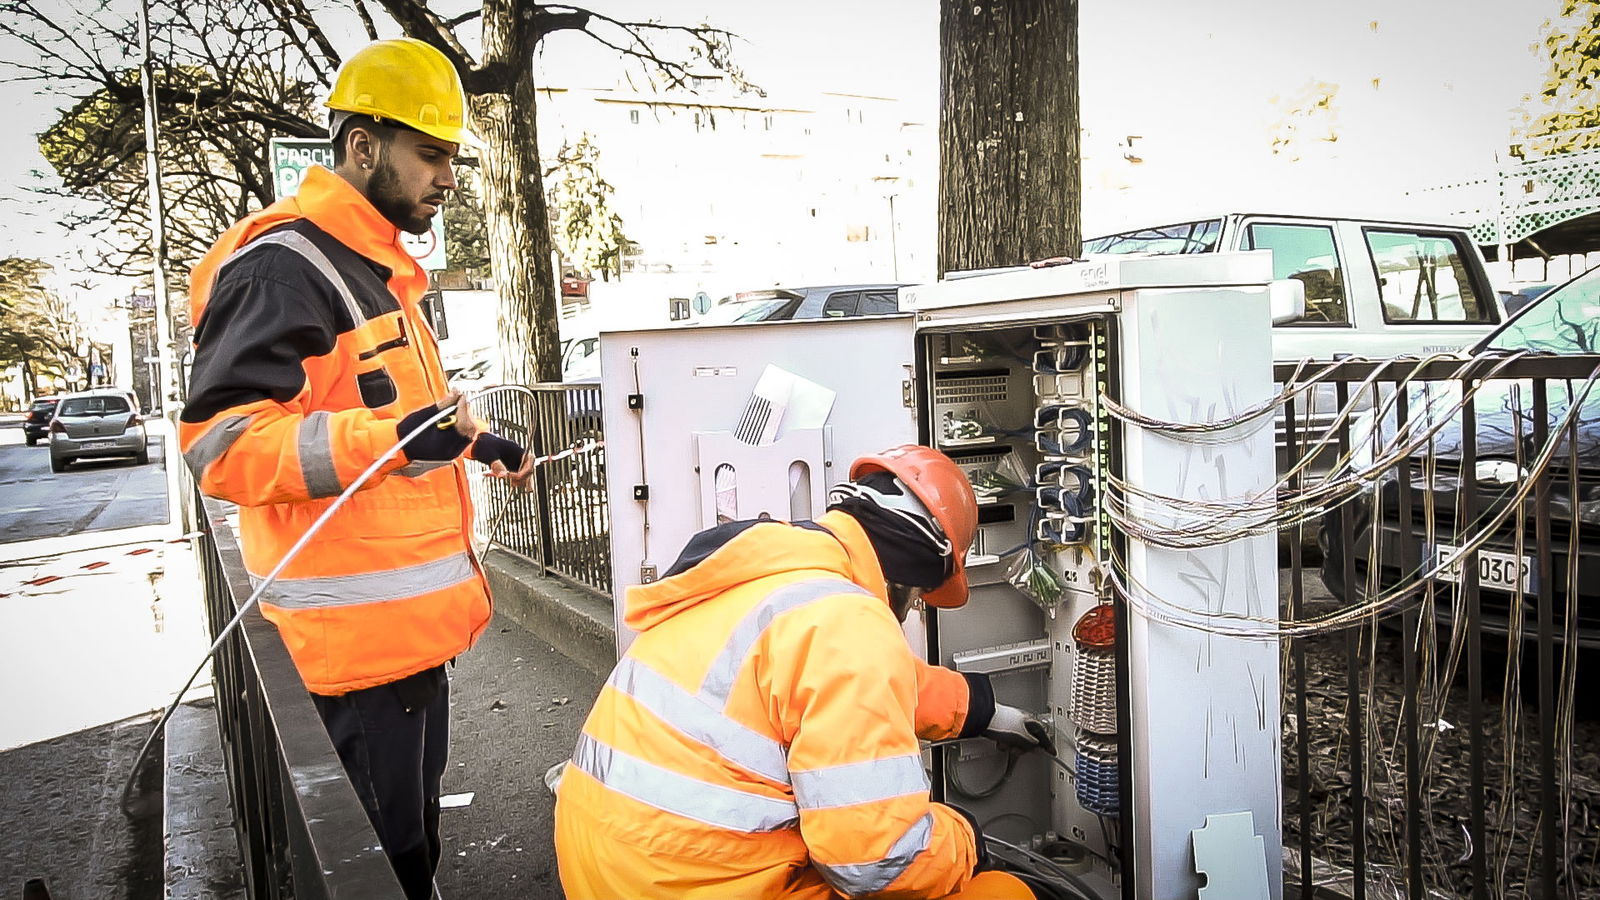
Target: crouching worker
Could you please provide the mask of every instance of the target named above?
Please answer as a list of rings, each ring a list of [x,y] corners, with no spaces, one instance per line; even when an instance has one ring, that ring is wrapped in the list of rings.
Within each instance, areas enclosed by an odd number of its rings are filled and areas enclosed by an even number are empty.
[[[725,524],[695,535],[662,580],[627,591],[624,623],[640,632],[598,697],[557,791],[555,842],[562,883],[569,900],[657,897],[754,898],[850,896],[1032,898],[1022,881],[989,870],[977,822],[959,809],[931,801],[918,740],[986,735],[1009,744],[1037,744],[1045,732],[1018,709],[995,704],[987,678],[925,664],[913,655],[899,627],[916,598],[939,608],[961,606],[968,596],[964,560],[977,526],[977,501],[963,472],[939,451],[909,444],[855,461],[848,481],[831,491],[829,511],[815,522],[744,521]]]

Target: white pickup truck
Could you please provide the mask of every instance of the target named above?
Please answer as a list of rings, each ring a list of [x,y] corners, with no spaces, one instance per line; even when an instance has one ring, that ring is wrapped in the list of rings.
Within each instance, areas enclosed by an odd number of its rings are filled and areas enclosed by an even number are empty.
[[[1303,315],[1277,318],[1273,328],[1273,353],[1275,361],[1329,360],[1350,356],[1373,358],[1450,352],[1468,347],[1495,328],[1505,313],[1486,273],[1481,253],[1463,228],[1447,225],[1343,218],[1247,213],[1229,213],[1157,227],[1143,228],[1083,240],[1083,255],[1204,253],[1272,249],[1274,279],[1299,281],[1304,287]],[[1331,391],[1318,394],[1306,429],[1315,436],[1336,413]],[[1285,443],[1283,421],[1278,426],[1281,462]]]

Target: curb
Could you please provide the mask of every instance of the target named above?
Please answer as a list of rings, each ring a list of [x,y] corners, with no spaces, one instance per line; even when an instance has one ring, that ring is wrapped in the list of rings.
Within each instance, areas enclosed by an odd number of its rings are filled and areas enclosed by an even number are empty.
[[[607,677],[616,663],[615,634],[612,605],[609,599],[589,589],[576,587],[557,578],[541,574],[537,566],[521,557],[501,550],[493,550],[483,558],[483,566],[488,579],[496,611],[508,617],[599,678]]]
[[[245,900],[243,863],[234,829],[234,816],[229,796],[214,703],[209,700],[179,705],[165,728],[164,842],[165,897],[169,900]]]

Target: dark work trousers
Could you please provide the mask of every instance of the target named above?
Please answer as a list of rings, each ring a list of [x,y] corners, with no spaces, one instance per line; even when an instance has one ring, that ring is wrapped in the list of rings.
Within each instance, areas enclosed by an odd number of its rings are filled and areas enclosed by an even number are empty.
[[[311,695],[333,744],[409,900],[425,900],[432,896],[433,878],[441,854],[439,793],[448,753],[448,681],[443,664],[395,682],[336,696]]]

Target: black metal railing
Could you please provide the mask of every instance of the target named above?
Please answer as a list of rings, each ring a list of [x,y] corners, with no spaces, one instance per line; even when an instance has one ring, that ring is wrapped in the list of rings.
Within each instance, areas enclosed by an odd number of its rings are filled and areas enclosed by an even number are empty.
[[[1600,723],[1583,687],[1594,663],[1579,648],[1600,645],[1600,489],[1600,383],[1582,400],[1600,365],[1600,356],[1500,356],[1419,364],[1416,360],[1350,361],[1303,369],[1302,379],[1327,369],[1340,406],[1370,407],[1363,415],[1309,431],[1290,402],[1285,440],[1292,459],[1323,440],[1351,465],[1312,478],[1348,478],[1354,490],[1283,542],[1290,559],[1282,613],[1286,623],[1327,623],[1284,640],[1285,897],[1385,897],[1600,897],[1600,831],[1591,818],[1600,801],[1591,766],[1600,746]],[[1316,533],[1321,571],[1309,573],[1302,530]],[[1312,480],[1297,473],[1285,487],[1292,497]],[[1278,366],[1277,380],[1291,382],[1295,366]]]
[[[493,392],[474,401],[474,411],[498,432],[525,445],[537,457],[550,457],[575,448],[583,451],[539,465],[532,491],[515,491],[475,469],[472,490],[477,512],[476,530],[480,540],[491,540],[494,546],[521,555],[545,571],[609,596],[612,582],[603,449],[594,449],[594,443],[603,441],[599,385],[536,384],[529,387]]]
[[[253,605],[216,653],[212,666],[220,735],[248,895],[254,900],[317,900],[335,897],[362,900],[400,900],[404,895],[277,629]],[[195,545],[213,641],[250,596],[251,588],[226,503],[196,499],[201,534]]]

